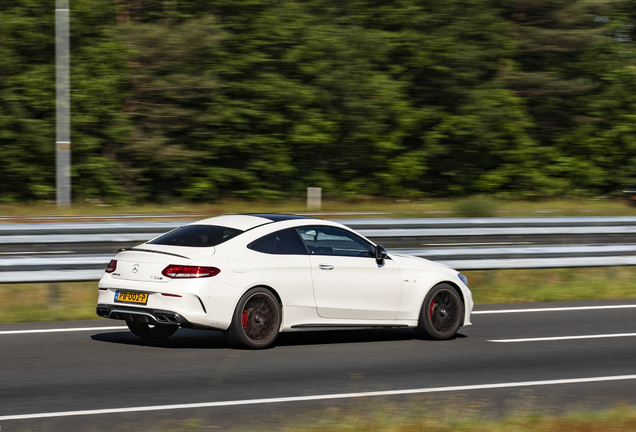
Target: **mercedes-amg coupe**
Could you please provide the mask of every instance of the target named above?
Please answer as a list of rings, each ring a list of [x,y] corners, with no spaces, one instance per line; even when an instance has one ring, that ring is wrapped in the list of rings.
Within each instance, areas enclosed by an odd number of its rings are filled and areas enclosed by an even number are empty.
[[[460,327],[469,325],[473,303],[465,276],[450,268],[421,258],[390,253],[344,225],[335,222],[300,216],[271,214],[251,214],[214,217],[183,226],[133,248],[122,250],[110,261],[99,283],[97,314],[102,317],[125,320],[132,333],[142,338],[161,339],[169,337],[180,327],[223,331],[231,345],[262,349],[272,344],[280,332],[397,327],[412,327],[421,338],[449,339],[454,337]]]

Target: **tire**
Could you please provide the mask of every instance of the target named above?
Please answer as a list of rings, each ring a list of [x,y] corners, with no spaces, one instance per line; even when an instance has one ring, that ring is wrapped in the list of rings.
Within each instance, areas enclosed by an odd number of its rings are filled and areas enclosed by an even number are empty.
[[[439,340],[444,340],[453,338],[456,334],[461,324],[464,311],[464,306],[456,290],[449,284],[442,283],[432,288],[427,295],[425,299],[420,313],[418,325],[415,332],[421,337]]]
[[[158,340],[166,339],[175,333],[179,327],[178,325],[166,324],[154,324],[154,325],[142,322],[138,322],[130,320],[126,320],[126,323],[131,332],[137,336],[145,339]]]
[[[258,287],[249,290],[242,296],[238,303],[234,313],[231,325],[225,333],[226,338],[231,345],[256,349],[262,349],[271,345],[278,336],[282,318],[281,307],[276,297],[267,289]]]

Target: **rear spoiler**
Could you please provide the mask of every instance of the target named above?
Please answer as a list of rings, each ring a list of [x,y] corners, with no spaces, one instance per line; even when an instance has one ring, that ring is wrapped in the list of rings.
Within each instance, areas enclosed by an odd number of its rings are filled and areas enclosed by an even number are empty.
[[[191,261],[191,258],[181,255],[167,252],[152,250],[143,249],[131,248],[122,248],[117,251],[117,253],[125,251],[138,251],[142,252],[155,253],[169,255],[187,259]]]

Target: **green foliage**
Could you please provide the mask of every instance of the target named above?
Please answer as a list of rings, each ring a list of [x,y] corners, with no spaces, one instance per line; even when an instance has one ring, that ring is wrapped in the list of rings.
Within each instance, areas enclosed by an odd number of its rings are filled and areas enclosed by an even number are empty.
[[[634,61],[633,42],[616,37],[625,28],[633,25],[633,18],[620,12],[629,2],[573,1],[565,0],[542,0],[535,2],[511,1],[512,34],[520,47],[514,57],[517,67],[506,72],[501,78],[525,100],[526,110],[532,115],[535,127],[530,134],[542,148],[543,169],[538,170],[553,181],[552,190],[555,194],[572,193],[598,194],[614,191],[629,183],[635,174],[633,141],[636,136],[626,117],[634,113]]]
[[[55,199],[55,52],[54,1],[18,0],[0,8],[0,84],[0,158],[3,162],[0,166],[0,201],[8,202]],[[121,196],[124,192],[117,171],[117,162],[108,151],[124,140],[121,109],[122,105],[124,52],[114,36],[117,32],[112,3],[104,0],[78,0],[73,2],[71,34],[71,90],[73,187],[76,199],[94,196]]]
[[[123,111],[128,92],[126,63],[127,53],[116,26],[114,4],[109,0],[73,0],[71,14],[71,69],[72,163],[73,171],[72,186],[75,199],[82,199],[108,197],[113,200],[120,200],[132,197],[136,187],[128,179],[120,149],[129,139],[129,123]]]
[[[41,9],[42,3],[34,0],[14,1],[0,8],[0,102],[0,178],[0,199],[3,203],[47,198],[54,189],[54,107],[54,38],[54,18],[52,14]],[[50,7],[49,12],[53,9],[53,2],[44,2]]]
[[[636,13],[628,0],[432,0],[425,2],[413,0],[221,0],[213,2],[198,0],[79,0],[71,2],[73,188],[74,200],[100,198],[115,201],[209,201],[227,197],[268,200],[302,196],[307,186],[320,186],[329,195],[353,199],[370,195],[396,197],[485,195],[532,198],[612,193],[636,179],[636,67],[634,46]],[[9,0],[0,5],[0,176],[0,202],[47,200],[55,198],[55,136],[54,0]]]

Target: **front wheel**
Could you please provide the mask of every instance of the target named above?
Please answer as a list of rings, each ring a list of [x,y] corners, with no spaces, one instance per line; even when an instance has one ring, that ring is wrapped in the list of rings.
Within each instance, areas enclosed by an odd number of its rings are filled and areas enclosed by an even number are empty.
[[[275,296],[268,289],[256,287],[246,292],[239,301],[235,310],[231,325],[225,333],[226,337],[231,344],[237,346],[245,346],[249,348],[258,349],[265,348],[272,344],[278,335],[281,323],[281,307]]]
[[[131,332],[137,336],[146,339],[161,340],[169,337],[177,331],[178,327],[177,325],[167,324],[150,324],[142,322],[138,322],[130,320],[126,320],[126,323]]]
[[[463,304],[456,290],[448,284],[439,284],[431,289],[425,299],[420,314],[418,325],[416,331],[419,336],[424,337],[441,340],[449,339],[455,336],[461,324],[464,309]]]

